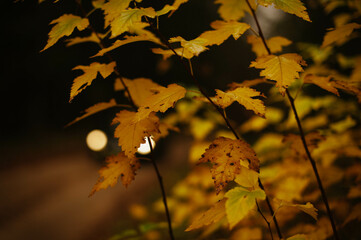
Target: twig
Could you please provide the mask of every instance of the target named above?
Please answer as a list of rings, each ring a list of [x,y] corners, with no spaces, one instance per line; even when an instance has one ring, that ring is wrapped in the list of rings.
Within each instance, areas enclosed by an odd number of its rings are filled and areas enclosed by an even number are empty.
[[[322,196],[323,201],[326,207],[327,213],[332,227],[333,233],[334,236],[336,240],[339,240],[339,238],[335,223],[331,212],[326,194],[324,190],[322,182],[320,178],[316,164],[316,163],[312,157],[308,148],[306,141],[304,132],[294,103],[294,101],[287,88],[286,90],[286,94],[289,101],[291,105],[292,110],[295,117],[300,134],[301,139],[307,156],[312,166],[315,175],[317,180],[318,186]],[[247,3],[251,11],[258,28],[259,34],[265,47],[267,50],[268,54],[272,54],[267,44],[259,23],[255,12],[251,6],[249,2],[249,0],[246,0]]]

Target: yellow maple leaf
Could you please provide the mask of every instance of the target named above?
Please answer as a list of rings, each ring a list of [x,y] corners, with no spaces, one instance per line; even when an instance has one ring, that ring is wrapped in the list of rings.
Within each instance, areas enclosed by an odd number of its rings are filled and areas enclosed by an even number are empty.
[[[284,96],[285,90],[289,85],[293,83],[296,78],[299,78],[299,72],[303,71],[302,65],[306,65],[305,61],[303,60],[301,56],[297,54],[289,53],[290,54],[285,54],[278,56],[274,55],[270,55],[257,58],[256,61],[251,62],[250,67],[254,67],[258,69],[265,69],[260,72],[260,75],[265,77],[268,79],[276,81],[276,87],[278,87],[281,94]]]
[[[124,10],[128,7],[131,0],[109,0],[109,1],[102,5],[101,4],[101,9],[104,11],[105,27],[108,27],[112,22],[115,18],[119,17],[119,16],[123,10]]]
[[[264,200],[266,196],[265,192],[262,189],[248,190],[241,187],[237,187],[232,189],[225,194],[225,197],[228,198],[226,202],[226,208],[227,218],[231,229],[240,221],[249,214],[249,213],[256,205],[256,199]]]
[[[246,0],[216,0],[215,4],[216,3],[221,5],[218,10],[219,15],[220,14],[221,18],[227,21],[232,20],[238,20],[244,17],[245,16],[245,12],[247,12],[251,14],[251,10],[250,10]],[[256,9],[256,4],[254,0],[249,0],[250,3],[253,9]]]
[[[58,40],[64,36],[70,36],[76,27],[80,32],[88,27],[89,23],[88,19],[77,16],[70,14],[65,14],[60,17],[52,21],[50,24],[56,24],[51,30],[49,33],[49,37],[48,41],[46,45],[41,51],[41,52],[47,49],[55,44]]]
[[[126,188],[133,180],[136,174],[137,169],[141,166],[137,159],[133,158],[134,159],[130,159],[122,152],[117,155],[108,157],[106,161],[107,162],[107,166],[100,169],[99,172],[100,177],[99,177],[97,182],[94,186],[89,196],[89,197],[101,189],[105,189],[109,187],[112,187],[116,185],[120,176],[122,183]]]
[[[258,99],[254,99],[253,97],[258,97],[263,95],[259,92],[251,88],[247,87],[238,87],[238,88],[224,92],[220,90],[216,89],[217,94],[215,98],[216,100],[216,104],[220,106],[221,108],[225,108],[229,106],[234,102],[236,101],[240,104],[244,106],[246,109],[251,110],[258,115],[262,117],[266,116],[265,115],[265,107],[262,101]]]
[[[88,66],[84,66],[80,65],[72,69],[75,70],[82,70],[84,73],[76,78],[74,80],[71,89],[70,96],[70,100],[71,102],[76,95],[77,95],[88,86],[91,85],[92,81],[97,77],[98,72],[100,73],[103,78],[107,78],[113,71],[117,63],[113,62],[112,62],[108,64],[103,64],[96,62],[95,62]]]
[[[177,101],[185,96],[186,89],[179,85],[175,84],[171,84],[166,87],[159,86],[152,89],[152,94],[144,100],[144,104],[139,107],[137,115],[137,119],[142,119],[146,118],[152,112],[164,112],[170,108],[174,106]]]
[[[174,37],[170,39],[169,40],[170,43],[180,42],[181,46],[183,47],[185,51],[187,51],[191,53],[195,56],[197,56],[202,52],[209,49],[205,46],[207,45],[207,40],[198,37],[198,38],[191,40],[188,41],[179,36],[178,37]]]
[[[331,81],[331,77],[330,76],[326,77],[322,76],[318,76],[311,74],[307,74],[303,79],[304,83],[311,83],[316,85],[327,91],[328,91],[338,96],[339,96],[338,90],[334,87],[334,83]]]
[[[130,30],[134,24],[141,22],[141,17],[146,16],[152,18],[156,17],[156,13],[153,8],[149,7],[150,8],[139,8],[127,9],[120,12],[118,16],[113,19],[110,23],[112,33],[111,34],[111,38],[112,38],[116,37],[125,32]]]
[[[72,38],[65,40],[66,44],[67,47],[86,42],[91,42],[100,43],[100,41],[96,34],[94,33],[93,32],[90,36],[84,37],[78,37]]]
[[[299,0],[258,0],[257,2],[261,5],[266,7],[273,4],[275,8],[277,8],[283,11],[288,13],[293,14],[307,21],[311,22],[311,21],[308,14],[306,10],[307,10],[303,3]]]
[[[266,40],[266,42],[271,52],[272,53],[282,52],[282,47],[290,45],[292,42],[284,37],[276,36]],[[268,55],[268,53],[261,38],[253,35],[249,35],[248,37],[247,35],[247,42],[251,44],[252,46],[252,51],[255,53],[257,57],[264,56]]]
[[[202,156],[198,163],[204,163],[209,162],[213,164],[211,169],[212,177],[214,180],[215,185],[217,194],[225,187],[227,183],[235,179],[236,175],[240,173],[242,166],[247,167],[258,172],[259,170],[259,161],[255,153],[247,143],[241,140],[233,140],[228,138],[222,137],[217,137],[212,143]]]
[[[159,134],[159,119],[154,113],[150,114],[147,118],[140,120],[136,118],[136,112],[126,111],[128,110],[123,110],[117,113],[115,118],[113,119],[112,124],[119,124],[116,128],[114,134],[115,137],[118,138],[118,143],[122,148],[126,156],[132,158],[137,151],[141,143],[145,143],[145,137],[155,136]]]
[[[199,38],[207,40],[206,44],[209,46],[214,44],[219,45],[221,44],[232,35],[236,41],[247,29],[251,28],[248,24],[231,20],[231,21],[227,22],[218,20],[211,23],[211,27],[216,30],[213,30],[207,31],[203,33],[199,36]]]
[[[150,79],[144,78],[140,78],[132,79],[123,78],[123,80],[129,91],[133,101],[137,106],[140,106],[146,104],[146,99],[153,93],[152,90],[153,89],[160,86],[160,85],[154,82]],[[124,87],[120,80],[121,79],[116,79],[115,83],[114,88],[116,91],[120,90],[124,90]],[[127,94],[127,92],[124,93]]]
[[[218,222],[224,218],[226,214],[225,207],[225,205],[226,199],[222,199],[216,203],[208,210],[201,215],[192,222],[192,224],[184,231],[192,231],[192,230],[200,228],[204,226],[210,225],[210,224]]]
[[[318,213],[317,212],[318,210],[309,202],[308,202],[305,204],[296,204],[289,202],[277,199],[275,199],[275,202],[279,205],[278,208],[279,209],[283,207],[293,207],[306,213],[316,220],[317,222],[317,217]]]
[[[116,106],[117,103],[116,102],[114,99],[112,99],[108,102],[104,102],[98,103],[90,107],[83,111],[85,112],[82,116],[78,117],[74,120],[67,124],[66,127],[67,127],[85,118],[94,114],[112,107]]]
[[[174,53],[173,51],[169,49],[168,49],[155,48],[151,49],[153,53],[157,54],[161,54],[162,55],[164,60],[165,60],[174,55]],[[194,56],[194,54],[186,49],[184,48],[176,48],[174,49],[177,54],[178,55],[185,58],[190,59]]]
[[[330,29],[332,30],[326,33],[322,44],[321,47],[322,48],[326,47],[336,42],[340,42],[342,43],[354,30],[355,29],[360,29],[361,27],[361,25],[356,23],[350,23],[345,25],[337,27],[336,29]]]

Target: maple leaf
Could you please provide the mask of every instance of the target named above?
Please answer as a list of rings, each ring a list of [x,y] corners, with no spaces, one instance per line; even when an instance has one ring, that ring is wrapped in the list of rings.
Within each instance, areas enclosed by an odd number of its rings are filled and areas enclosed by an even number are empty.
[[[303,3],[299,0],[258,0],[257,2],[261,5],[266,7],[273,4],[275,8],[277,8],[283,11],[288,13],[293,14],[307,21],[311,22],[311,21],[308,14],[306,10],[307,10]]]
[[[254,99],[253,97],[263,96],[262,95],[261,93],[251,88],[247,87],[238,87],[238,88],[224,92],[220,90],[216,89],[217,94],[215,98],[216,100],[216,104],[220,106],[221,108],[225,108],[229,106],[235,101],[244,106],[246,109],[251,110],[258,115],[262,117],[266,116],[265,115],[265,107],[262,101],[258,99]]]
[[[328,91],[338,96],[339,96],[338,90],[334,87],[334,82],[331,81],[331,76],[326,77],[313,75],[311,74],[307,74],[303,79],[304,83],[311,83],[316,85],[327,91]]]
[[[168,49],[155,48],[151,49],[153,53],[158,54],[164,55],[163,56],[164,61],[173,55],[174,55],[174,53],[173,51],[169,49]],[[187,50],[188,49],[182,48],[177,48],[175,49],[174,49],[177,54],[178,55],[185,58],[190,59],[195,55]]]
[[[56,24],[51,30],[49,33],[49,37],[48,41],[46,45],[41,51],[41,52],[47,49],[55,44],[58,40],[64,36],[70,36],[76,27],[80,32],[88,27],[89,23],[88,19],[77,16],[70,14],[65,14],[60,17],[52,21],[50,24]]]
[[[180,42],[181,46],[183,47],[185,51],[187,51],[191,53],[195,56],[197,56],[202,52],[206,50],[208,50],[209,49],[205,47],[207,44],[207,40],[198,37],[198,38],[188,41],[179,36],[169,39],[170,44],[171,43]]]
[[[115,128],[114,136],[119,139],[118,143],[122,148],[126,156],[132,158],[137,151],[141,143],[145,143],[145,137],[155,136],[159,134],[159,119],[154,113],[150,114],[147,118],[138,120],[136,117],[136,112],[126,111],[128,110],[123,110],[117,113],[115,118],[113,119],[112,124],[120,124]]]
[[[171,84],[166,87],[159,86],[152,89],[152,94],[146,98],[144,104],[139,107],[137,115],[138,118],[141,119],[147,118],[148,115],[152,112],[164,112],[170,108],[174,106],[177,101],[185,96],[186,89],[179,85],[175,84]]]
[[[353,29],[357,29],[361,28],[361,25],[356,23],[350,23],[345,25],[337,27],[336,29],[331,29],[331,31],[327,32],[324,37],[323,44],[322,42],[321,48],[324,48],[336,42],[342,42],[355,30]]]
[[[225,207],[225,205],[226,199],[222,199],[213,205],[210,209],[205,212],[200,216],[193,221],[192,224],[184,231],[192,231],[192,230],[200,228],[204,226],[210,225],[210,224],[218,222],[224,218],[226,214]]]
[[[227,183],[235,179],[236,175],[240,173],[242,166],[247,167],[258,172],[259,170],[259,161],[255,153],[247,143],[241,140],[235,140],[223,137],[217,137],[212,143],[202,156],[198,163],[204,163],[209,162],[213,164],[211,169],[212,177],[214,180],[217,195],[225,187]]]
[[[112,30],[111,38],[112,38],[116,37],[125,32],[130,30],[134,24],[141,22],[141,17],[146,16],[152,18],[156,17],[156,13],[153,8],[149,7],[150,8],[139,8],[127,9],[120,12],[118,16],[113,19],[110,24],[111,26],[111,32]]]
[[[126,9],[129,5],[131,1],[132,0],[109,0],[109,1],[102,5],[101,8],[104,12],[105,18],[104,16],[105,22],[105,27],[108,27],[112,22],[115,19],[120,15],[122,11]]]
[[[70,103],[76,95],[77,95],[88,86],[91,85],[92,81],[97,77],[98,71],[104,79],[108,77],[113,71],[117,63],[113,62],[112,62],[108,64],[103,64],[96,62],[95,62],[88,66],[84,66],[80,65],[72,69],[75,70],[82,70],[84,73],[76,78],[74,80],[71,88],[70,97],[70,101],[69,99]]]
[[[290,45],[292,42],[284,37],[276,36],[266,40],[267,45],[272,53],[282,52],[282,47]],[[264,56],[268,55],[268,53],[261,38],[253,35],[249,35],[248,37],[247,35],[247,42],[251,44],[252,46],[252,51],[258,56],[256,57]]]
[[[112,99],[108,102],[104,102],[98,103],[90,107],[83,111],[85,112],[82,116],[78,117],[74,120],[67,124],[66,127],[67,127],[83,119],[101,111],[108,109],[117,105],[116,101],[113,99]]]
[[[198,38],[207,40],[206,44],[209,46],[210,45],[219,45],[221,44],[232,35],[236,41],[247,29],[251,28],[248,24],[235,21],[231,21],[227,22],[218,20],[211,23],[211,27],[216,30],[213,30],[207,31],[201,34]]]
[[[236,177],[234,181],[244,188],[248,188],[255,189],[259,187],[259,182],[258,184],[259,177],[259,173],[253,170],[243,167],[242,166],[241,171]]]
[[[147,103],[146,99],[151,95],[153,94],[152,89],[159,87],[160,85],[154,82],[150,79],[144,78],[140,78],[132,79],[123,78],[123,80],[129,91],[133,101],[138,107]],[[120,79],[116,79],[115,83],[114,88],[116,91],[120,90],[124,90],[123,84],[121,83]],[[124,93],[127,94],[127,92]]]
[[[137,36],[125,36],[125,38],[121,40],[116,40],[111,46],[106,48],[102,48],[98,53],[91,57],[97,57],[102,56],[106,53],[111,51],[121,46],[131,43],[143,41],[151,41],[156,43],[160,45],[162,45],[160,41],[156,38],[154,36],[148,35],[141,35]]]
[[[65,42],[67,47],[82,43],[87,42],[91,42],[100,43],[100,41],[96,34],[94,33],[93,32],[90,36],[84,37],[78,37],[67,39]]]
[[[300,55],[296,54],[284,54],[279,56],[274,55],[270,55],[262,57],[257,58],[256,61],[251,62],[250,67],[254,67],[260,69],[265,69],[260,72],[260,75],[265,77],[268,79],[276,81],[276,87],[278,87],[280,92],[284,97],[285,93],[285,89],[297,78],[299,78],[299,72],[303,71],[301,65],[305,66],[306,64]]]
[[[220,14],[221,18],[227,21],[232,20],[238,20],[244,17],[245,16],[245,12],[247,12],[251,15],[251,11],[246,1],[247,0],[216,0],[215,3],[220,4],[222,4],[221,5],[218,10],[219,15]],[[256,4],[254,0],[249,0],[250,3],[253,9],[256,9]]]
[[[247,216],[250,211],[256,206],[256,199],[264,200],[267,197],[264,191],[260,189],[251,190],[247,190],[241,187],[237,187],[228,191],[225,195],[226,198],[228,198],[225,205],[226,207],[227,218],[230,225],[230,230],[240,221]]]
[[[140,164],[137,159],[133,158],[134,159],[130,159],[122,152],[117,155],[108,157],[106,161],[107,162],[107,166],[100,169],[99,172],[100,177],[99,177],[97,182],[94,186],[89,196],[91,196],[99,190],[108,188],[109,186],[112,187],[116,185],[120,176],[122,183],[126,188],[134,179],[136,174],[136,170],[140,168]]]
[[[290,207],[297,208],[297,209],[302,211],[309,215],[317,221],[317,217],[318,213],[317,212],[318,210],[309,202],[308,202],[305,204],[296,204],[289,202],[277,199],[275,199],[275,202],[279,205],[278,209],[280,209],[283,207]]]

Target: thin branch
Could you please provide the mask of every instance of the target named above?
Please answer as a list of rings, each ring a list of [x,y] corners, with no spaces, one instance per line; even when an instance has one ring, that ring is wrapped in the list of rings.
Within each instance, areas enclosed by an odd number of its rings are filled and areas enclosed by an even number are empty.
[[[190,77],[196,85],[203,96],[207,98],[207,99],[221,115],[229,129],[230,129],[235,137],[239,140],[240,138],[234,128],[233,128],[225,114],[224,109],[221,108],[216,104],[213,101],[206,93],[198,81],[195,77],[193,73],[193,70],[190,58],[188,62],[189,63],[189,67],[183,60],[183,59],[175,50],[170,44],[169,42],[159,30],[149,21],[147,17],[145,17],[146,20],[154,31],[156,32],[160,39],[174,54],[177,58],[182,64]],[[274,212],[270,203],[267,196],[266,197],[266,202],[271,213],[272,216]],[[275,223],[277,229],[278,235],[282,238],[278,225],[276,218],[272,218]],[[264,188],[262,184],[260,179],[258,179],[260,188],[264,191]],[[261,211],[259,207],[258,209],[259,213],[264,217],[263,213]],[[271,235],[273,239],[273,237],[272,232],[271,230]],[[268,224],[269,222],[264,218]]]
[[[172,230],[171,220],[168,208],[166,194],[161,174],[155,161],[153,157],[153,155],[151,159],[151,160],[161,189],[163,202],[166,214],[168,224],[168,228],[170,237],[171,240],[174,240],[173,229]],[[123,87],[127,93],[128,98],[134,110],[137,110],[137,107],[134,102],[130,92],[122,77],[120,73],[117,69],[114,69],[115,74],[118,76],[123,86]],[[105,48],[103,42],[102,38],[99,35],[95,30],[93,26],[89,23],[89,27],[91,31],[95,34],[99,41],[98,44],[101,49],[101,50]],[[87,18],[87,16],[80,2],[81,1],[76,1],[83,15]],[[151,150],[151,153],[153,153],[153,147],[150,139],[148,135],[147,139]],[[113,57],[109,53],[105,53],[105,54],[110,61],[114,61]]]
[[[275,239],[273,237],[273,235],[270,223],[267,219],[263,214],[261,210],[257,201],[256,199],[256,203],[258,212],[259,212],[266,223],[268,227],[271,237],[271,240]]]
[[[321,180],[318,171],[316,164],[316,163],[312,157],[308,148],[306,141],[304,132],[294,103],[294,101],[287,88],[286,90],[286,94],[289,101],[291,105],[292,110],[295,117],[300,134],[301,139],[308,158],[312,166],[313,170],[317,180],[318,186],[322,196],[323,201],[326,207],[327,213],[332,227],[333,233],[334,236],[336,240],[339,240],[339,238],[336,226],[331,212],[326,194]],[[259,34],[265,47],[266,48],[268,53],[271,54],[271,52],[267,44],[259,23],[255,12],[251,6],[249,2],[249,0],[246,0],[247,3],[251,11],[258,28],[259,32]]]

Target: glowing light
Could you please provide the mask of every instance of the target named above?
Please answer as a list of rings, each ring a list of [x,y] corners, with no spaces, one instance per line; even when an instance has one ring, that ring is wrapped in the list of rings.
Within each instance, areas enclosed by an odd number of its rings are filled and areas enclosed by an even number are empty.
[[[103,131],[96,129],[94,130],[93,130],[87,135],[86,140],[87,145],[91,150],[96,151],[101,151],[106,145],[108,140],[106,135]]]
[[[139,154],[146,155],[150,153],[151,151],[148,141],[148,140],[147,136],[145,139],[145,143],[141,144],[137,151]],[[154,142],[153,137],[150,137],[151,143],[154,150],[155,144],[155,140]]]

